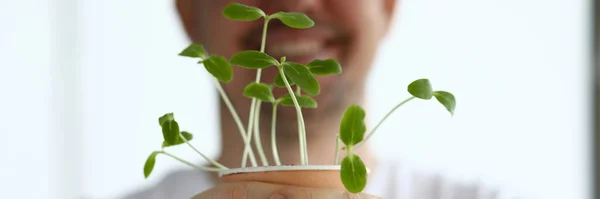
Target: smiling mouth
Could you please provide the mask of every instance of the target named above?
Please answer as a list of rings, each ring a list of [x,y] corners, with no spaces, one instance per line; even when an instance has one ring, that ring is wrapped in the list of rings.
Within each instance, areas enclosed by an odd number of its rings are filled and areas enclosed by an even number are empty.
[[[324,26],[316,26],[306,29],[296,29],[288,27],[277,21],[271,21],[268,28],[265,48],[265,52],[278,60],[285,56],[287,61],[306,64],[315,59],[336,59],[340,57],[340,42],[342,38],[339,33],[332,28]],[[242,46],[248,50],[257,50],[261,48],[262,31],[262,27],[258,27],[247,36],[244,40]]]
[[[288,58],[292,59],[300,57],[308,57],[316,55],[324,46],[323,42],[315,40],[308,40],[301,41],[303,40],[290,41],[286,41],[274,44],[269,47],[266,52],[271,55],[275,57],[281,57],[285,56]]]

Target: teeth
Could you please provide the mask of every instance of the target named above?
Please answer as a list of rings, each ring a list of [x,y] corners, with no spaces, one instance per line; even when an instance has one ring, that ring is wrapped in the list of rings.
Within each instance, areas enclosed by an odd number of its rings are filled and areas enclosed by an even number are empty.
[[[321,42],[309,41],[305,41],[303,42],[295,42],[275,44],[269,47],[269,54],[278,57],[286,56],[289,57],[297,57],[308,56],[316,54],[320,50],[321,46]]]

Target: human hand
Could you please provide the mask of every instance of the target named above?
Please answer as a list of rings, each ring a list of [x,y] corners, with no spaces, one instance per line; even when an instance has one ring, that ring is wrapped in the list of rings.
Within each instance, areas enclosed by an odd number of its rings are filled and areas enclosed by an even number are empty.
[[[222,183],[211,189],[205,191],[193,197],[192,199],[301,199],[308,198],[315,199],[319,198],[338,199],[348,199],[352,198],[361,199],[378,199],[381,197],[378,197],[362,193],[355,194],[347,192],[346,190],[316,188],[302,187],[287,185],[274,184],[258,182],[238,182],[234,183]]]

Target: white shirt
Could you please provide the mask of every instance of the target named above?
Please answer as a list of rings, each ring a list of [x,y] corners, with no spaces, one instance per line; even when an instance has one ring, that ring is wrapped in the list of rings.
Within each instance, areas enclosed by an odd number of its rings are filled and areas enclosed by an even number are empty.
[[[442,175],[431,172],[424,172],[401,166],[392,162],[378,162],[379,166],[369,178],[367,186],[363,192],[389,199],[516,199],[516,197],[508,195],[485,185],[480,182],[463,182],[450,179]],[[189,169],[191,170],[183,170],[172,173],[153,186],[141,191],[124,197],[124,199],[188,199],[214,186],[215,182],[209,173],[203,171]]]

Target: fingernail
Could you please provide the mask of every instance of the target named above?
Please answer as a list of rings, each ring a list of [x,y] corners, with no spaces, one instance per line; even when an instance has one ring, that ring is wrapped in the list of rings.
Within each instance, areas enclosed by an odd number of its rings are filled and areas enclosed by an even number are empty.
[[[277,193],[277,194],[272,195],[270,198],[271,199],[285,199],[289,198],[285,195]]]

